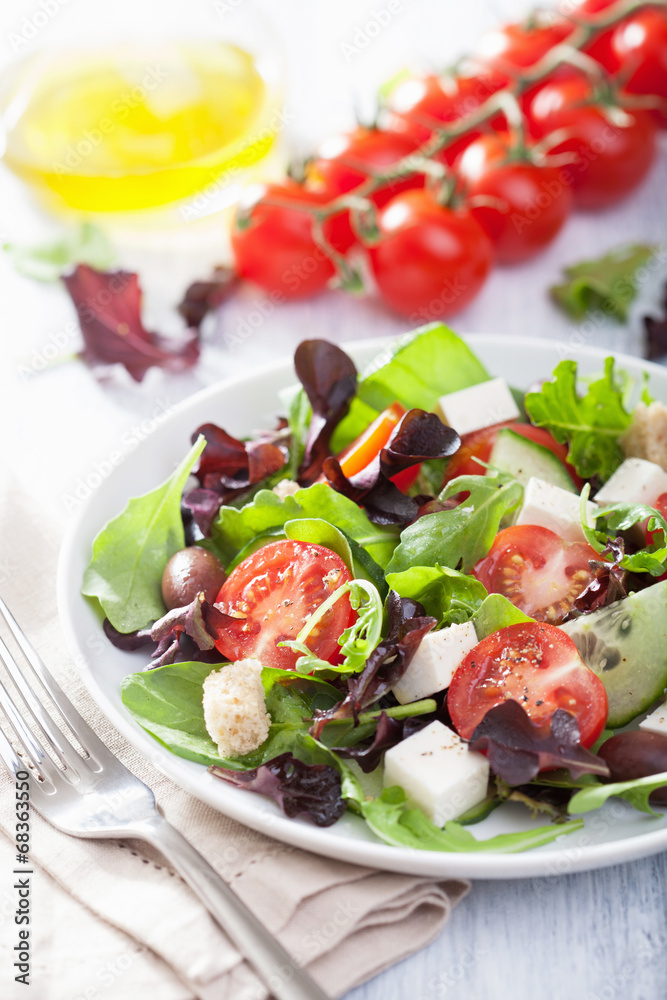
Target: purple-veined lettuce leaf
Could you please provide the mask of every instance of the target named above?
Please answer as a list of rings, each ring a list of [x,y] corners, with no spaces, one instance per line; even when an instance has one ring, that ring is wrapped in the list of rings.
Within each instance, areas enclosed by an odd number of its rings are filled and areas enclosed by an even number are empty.
[[[301,342],[295,351],[294,362],[296,372],[310,403],[312,414],[305,442],[303,458],[298,478],[302,485],[311,485],[320,475],[323,461],[329,454],[330,439],[337,425],[347,413],[356,391],[357,371],[353,362],[342,349],[324,340],[313,339]]]
[[[166,338],[145,329],[141,317],[142,294],[136,273],[122,271],[110,272],[100,271],[81,263],[71,273],[63,276],[63,282],[77,310],[84,346],[81,356],[88,365],[97,370],[119,363],[124,366],[133,379],[138,382],[142,381],[148,369],[155,366],[174,372],[180,372],[193,366],[198,360],[200,347],[198,330],[188,329],[181,338]]]
[[[307,818],[316,825],[323,827],[330,826],[340,818],[345,810],[346,804],[341,794],[342,786],[340,773],[331,765],[304,763],[290,753],[285,753],[254,769],[245,771],[231,770],[216,766],[209,767],[210,773],[235,786],[269,796],[276,801],[286,815],[291,818],[300,817]]]
[[[469,746],[470,750],[485,753],[493,773],[510,785],[522,785],[534,778],[540,770],[552,768],[566,768],[575,780],[583,774],[609,775],[609,768],[599,757],[581,746],[578,725],[574,715],[562,709],[557,709],[552,715],[549,728],[535,725],[520,704],[512,699],[489,710],[474,731]]]
[[[229,295],[237,283],[239,276],[230,268],[222,266],[215,266],[211,278],[204,280],[197,280],[190,284],[177,308],[189,328],[199,329],[206,315],[217,308]]]
[[[431,501],[431,497],[408,497],[391,480],[393,476],[426,460],[450,457],[460,448],[460,438],[454,430],[443,423],[436,414],[414,408],[407,412],[380,453],[362,470],[349,478],[345,476],[337,459],[332,457],[326,459],[323,464],[323,471],[331,485],[337,490],[364,507],[371,521],[381,524],[407,523],[415,519],[423,505]]]

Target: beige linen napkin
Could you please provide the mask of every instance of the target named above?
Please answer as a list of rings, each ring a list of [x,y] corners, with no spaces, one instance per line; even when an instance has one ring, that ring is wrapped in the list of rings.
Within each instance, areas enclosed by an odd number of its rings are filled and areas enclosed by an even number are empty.
[[[309,854],[245,828],[185,793],[125,742],[93,702],[76,674],[59,628],[55,597],[55,575],[60,529],[0,466],[0,591],[77,708],[112,751],[152,788],[164,816],[185,835],[280,940],[299,964],[304,963],[327,992],[336,997],[427,944],[436,936],[470,885],[462,881],[440,881],[380,872]],[[138,842],[79,840],[63,835],[34,814],[31,832],[31,857],[33,868],[32,980],[38,1000],[113,1000],[117,997],[139,997],[143,990],[159,1000],[221,999],[263,1000],[266,990],[182,880],[148,846]],[[11,916],[14,824],[12,784],[0,773],[0,886],[0,977],[2,998],[26,995],[8,974],[16,929]]]

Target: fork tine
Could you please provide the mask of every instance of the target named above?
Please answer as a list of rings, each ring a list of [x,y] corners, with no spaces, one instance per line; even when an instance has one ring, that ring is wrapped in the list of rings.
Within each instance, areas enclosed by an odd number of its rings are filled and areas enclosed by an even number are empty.
[[[20,770],[23,770],[24,765],[16,753],[13,747],[1,729],[0,730],[0,757],[4,762],[10,775],[15,774]]]
[[[86,752],[97,762],[122,766],[79,714],[47,668],[34,648],[30,643],[2,598],[0,596],[0,614],[5,620],[15,639],[33,670],[48,692],[70,729]],[[46,713],[41,713],[53,737],[55,727]],[[80,762],[84,759],[68,742],[68,747]],[[61,743],[61,752],[64,756],[64,764],[68,764],[69,751],[64,749]],[[13,660],[14,667],[19,676],[21,672]],[[59,730],[57,738],[66,739]]]
[[[10,725],[21,744],[24,753],[35,770],[45,777],[51,778],[55,767],[52,761],[46,755],[17,709],[5,685],[0,680],[0,703]]]

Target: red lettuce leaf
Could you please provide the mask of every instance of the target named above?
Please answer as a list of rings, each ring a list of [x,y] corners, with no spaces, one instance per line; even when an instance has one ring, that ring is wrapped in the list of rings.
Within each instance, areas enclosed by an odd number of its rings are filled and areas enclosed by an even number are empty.
[[[405,673],[422,639],[437,623],[435,618],[425,616],[423,607],[411,599],[400,598],[396,592],[390,591],[387,601],[388,623],[388,634],[371,653],[362,672],[347,679],[348,692],[344,698],[329,710],[315,710],[311,734],[317,739],[328,721],[353,718],[356,722],[361,711],[376,702],[391,689]]]
[[[148,369],[155,366],[174,372],[180,372],[193,366],[198,361],[200,348],[198,331],[189,329],[180,340],[166,339],[144,328],[141,318],[141,291],[136,274],[124,271],[102,272],[80,263],[71,274],[63,276],[63,281],[77,310],[84,346],[81,356],[94,370],[119,363],[124,366],[133,379],[138,382],[142,381]]]
[[[514,786],[528,783],[542,770],[554,768],[566,768],[574,781],[585,772],[608,777],[609,769],[604,761],[580,745],[578,724],[574,716],[563,709],[557,709],[552,715],[549,728],[536,726],[520,704],[512,699],[490,709],[475,729],[469,745],[470,750],[486,753],[492,772],[508,784]]]
[[[216,266],[210,279],[196,281],[189,285],[182,300],[177,308],[189,328],[198,330],[206,315],[217,308],[229,295],[238,281],[238,276],[230,267]]]
[[[215,765],[209,768],[210,773],[237,787],[267,795],[274,799],[289,818],[302,817],[321,827],[330,826],[341,817],[346,807],[341,792],[341,776],[333,766],[322,764],[306,764],[287,752],[254,769],[245,771],[230,770]]]
[[[628,592],[628,574],[620,565],[625,555],[625,544],[620,536],[614,539],[610,538],[606,547],[600,554],[600,560],[589,560],[589,564],[595,575],[588,585],[577,597],[570,612],[562,620],[567,621],[611,604],[627,596]]]
[[[372,739],[351,747],[331,747],[332,751],[345,758],[354,759],[365,773],[369,773],[377,767],[381,760],[386,749],[395,745],[403,739],[404,720],[397,720],[387,716],[386,712],[382,712],[378,721],[377,727]]]
[[[406,523],[416,520],[422,508],[433,499],[425,496],[407,497],[390,479],[405,469],[427,460],[449,457],[460,448],[460,438],[452,428],[444,424],[436,414],[415,408],[407,412],[386,445],[367,467],[350,478],[345,476],[337,459],[332,457],[326,459],[323,464],[323,471],[329,482],[335,489],[364,507],[371,521],[381,524]]]
[[[319,477],[324,459],[329,455],[329,443],[336,426],[347,413],[356,391],[357,371],[353,362],[342,349],[324,340],[308,340],[300,343],[295,352],[294,363],[297,376],[302,384],[312,408],[312,415],[304,448],[304,455],[298,479],[301,484],[310,485]]]
[[[665,283],[661,305],[664,314],[658,318],[651,316],[644,316],[643,321],[646,335],[645,352],[645,357],[650,360],[656,360],[664,357],[667,353],[667,283]]]

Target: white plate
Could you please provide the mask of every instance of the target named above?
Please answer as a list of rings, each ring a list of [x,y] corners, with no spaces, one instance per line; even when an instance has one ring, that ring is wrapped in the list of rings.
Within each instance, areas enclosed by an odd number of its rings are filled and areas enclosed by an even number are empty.
[[[283,817],[272,800],[231,787],[210,775],[205,766],[175,756],[144,731],[125,710],[120,697],[121,677],[144,666],[146,655],[121,653],[103,635],[98,614],[80,592],[82,576],[90,556],[92,540],[103,525],[123,508],[129,498],[148,491],[163,481],[186,452],[192,432],[200,424],[211,420],[237,435],[270,425],[279,409],[277,390],[295,381],[291,359],[259,369],[250,375],[213,386],[182,403],[93,493],[73,525],[63,545],[59,564],[58,601],[63,626],[83,679],[94,699],[129,741],[189,793],[244,824],[297,847],[368,866],[420,875],[489,878],[540,876],[546,878],[631,860],[667,849],[667,817],[654,818],[637,812],[620,800],[612,800],[604,809],[588,815],[584,829],[533,851],[510,855],[475,853],[448,854],[390,847],[377,841],[359,818],[348,814],[327,830]],[[474,336],[468,340],[492,373],[503,376],[517,386],[526,387],[549,374],[564,357],[575,357],[584,373],[599,370],[605,353],[544,341]],[[533,825],[522,806],[506,805],[472,830],[479,839]],[[619,357],[621,366],[636,376],[649,369],[653,394],[667,402],[667,371],[628,357]],[[360,367],[374,359],[390,341],[370,340],[347,346]]]

